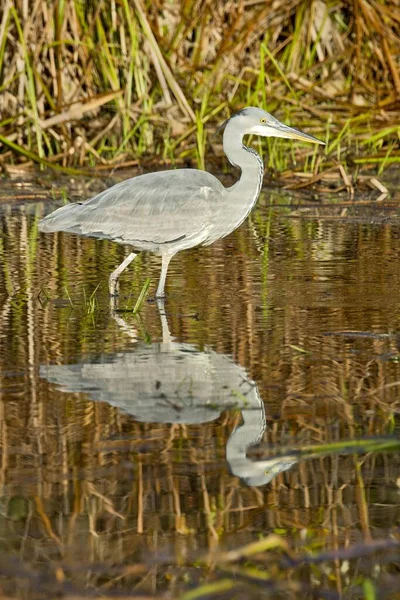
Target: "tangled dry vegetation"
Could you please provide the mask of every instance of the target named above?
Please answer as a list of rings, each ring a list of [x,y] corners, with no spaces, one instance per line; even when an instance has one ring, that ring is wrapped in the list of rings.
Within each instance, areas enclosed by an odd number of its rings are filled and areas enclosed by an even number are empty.
[[[20,0],[0,0],[0,164],[48,164],[59,169],[126,166],[155,155],[157,162],[195,162],[203,168],[206,143],[219,155],[218,138],[207,139],[207,128],[212,129],[234,109],[250,104],[263,106],[281,118],[326,140],[325,155],[309,149],[282,151],[282,145],[268,141],[269,168],[281,170],[296,168],[314,175],[336,164],[371,164],[380,168],[400,160],[398,115],[400,92],[400,0],[237,0],[215,3],[196,0],[147,2],[143,0],[59,0],[52,2]]]

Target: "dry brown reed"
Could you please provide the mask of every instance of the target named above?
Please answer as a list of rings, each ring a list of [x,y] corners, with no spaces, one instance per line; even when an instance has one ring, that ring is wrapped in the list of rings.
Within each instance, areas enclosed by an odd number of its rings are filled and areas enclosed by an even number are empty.
[[[327,143],[326,157],[315,165],[315,156],[307,152],[293,154],[289,163],[312,172],[322,168],[326,160],[344,162],[349,158],[384,166],[399,159],[398,142],[400,0],[300,0],[205,2],[198,0],[145,2],[141,0],[55,1],[0,0],[0,160],[3,165],[12,162],[29,164],[33,162],[63,167],[114,166],[151,156],[158,161],[193,161],[205,154],[197,146],[207,143],[204,137],[195,135],[205,123],[213,126],[234,109],[247,104],[259,105],[325,139]],[[288,167],[288,161],[269,144],[270,166],[280,169]]]

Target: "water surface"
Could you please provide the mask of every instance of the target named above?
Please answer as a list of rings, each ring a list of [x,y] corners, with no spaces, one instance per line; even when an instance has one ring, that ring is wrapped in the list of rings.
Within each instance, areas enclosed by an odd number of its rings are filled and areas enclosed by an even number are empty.
[[[317,589],[322,597],[365,598],[365,579],[379,590],[379,597],[393,597],[399,555],[395,541],[399,523],[399,458],[394,452],[340,452],[302,459],[298,449],[375,436],[399,436],[400,336],[400,223],[397,205],[333,198],[322,199],[266,190],[249,220],[230,236],[210,247],[181,252],[171,262],[167,282],[167,301],[162,311],[149,297],[136,318],[130,311],[147,277],[151,279],[150,297],[155,292],[160,270],[160,259],[142,253],[122,275],[118,313],[110,310],[107,286],[108,275],[130,250],[111,243],[62,234],[38,235],[37,220],[63,201],[62,195],[25,185],[15,201],[16,187],[9,184],[1,199],[0,294],[0,537],[5,593],[11,593],[68,592],[167,594],[174,598],[196,585],[219,578],[194,566],[212,551],[225,552],[274,533],[286,541],[298,557],[334,552],[316,570],[305,565],[282,565],[282,590],[262,588],[267,597],[287,597]],[[381,547],[362,556],[340,557],[340,552],[374,543]],[[260,598],[259,588],[242,583],[238,597]],[[90,185],[82,185],[78,192],[90,196]]]

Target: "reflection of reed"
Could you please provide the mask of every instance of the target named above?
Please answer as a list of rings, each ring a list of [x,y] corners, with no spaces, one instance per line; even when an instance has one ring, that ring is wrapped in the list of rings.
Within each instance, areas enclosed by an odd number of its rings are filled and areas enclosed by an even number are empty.
[[[31,217],[23,230],[18,210],[1,218],[5,252],[0,255],[0,411],[1,475],[0,524],[8,553],[20,556],[22,539],[25,560],[45,564],[61,556],[71,567],[92,560],[115,564],[132,563],[152,553],[188,557],[192,551],[222,542],[228,545],[240,544],[275,529],[284,532],[287,540],[299,545],[305,530],[312,544],[328,547],[344,545],[369,537],[387,537],[400,516],[396,486],[400,459],[382,454],[356,460],[352,457],[327,457],[300,464],[277,477],[263,490],[244,487],[224,469],[225,442],[242,417],[223,413],[217,422],[188,429],[185,425],[135,423],[115,408],[56,391],[39,379],[39,365],[48,362],[73,362],[88,354],[113,353],[122,345],[123,336],[106,309],[88,315],[80,292],[83,284],[92,290],[119,259],[110,246],[61,236],[39,241],[41,251],[37,253]],[[265,439],[272,444],[326,442],[356,435],[386,433],[394,420],[400,375],[396,337],[344,338],[323,333],[350,330],[371,331],[396,330],[397,310],[392,304],[400,283],[394,229],[367,230],[360,226],[344,228],[321,221],[312,226],[272,221],[265,306],[261,306],[260,259],[246,227],[215,247],[177,259],[169,308],[170,331],[181,341],[234,356],[256,382],[268,409]],[[50,300],[43,308],[36,299],[45,279],[50,281],[47,291],[53,298],[65,297],[66,285],[76,306],[60,308]],[[161,336],[157,312],[149,303],[141,312],[144,332],[154,340]],[[149,580],[142,585],[158,589],[159,582],[148,567]],[[86,570],[88,586],[97,586],[100,577]],[[31,268],[31,304],[28,308],[26,274]],[[345,576],[338,571],[336,580],[325,584],[337,590]],[[142,275],[140,262],[133,277],[138,290]],[[15,295],[8,297],[4,283],[9,276]],[[137,585],[142,576],[129,574],[126,581]],[[35,409],[32,413],[32,372],[36,391]],[[99,307],[107,306],[107,296],[99,293]],[[84,578],[77,573],[73,576],[78,583]],[[154,266],[151,258],[145,272]],[[28,330],[28,315],[34,325]],[[199,261],[194,273],[190,266]],[[30,427],[35,413],[35,428]]]

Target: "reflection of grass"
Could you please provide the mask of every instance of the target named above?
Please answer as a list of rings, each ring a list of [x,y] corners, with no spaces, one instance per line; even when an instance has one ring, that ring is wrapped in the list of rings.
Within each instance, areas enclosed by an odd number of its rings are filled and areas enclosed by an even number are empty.
[[[321,456],[330,456],[338,454],[346,455],[355,453],[360,454],[383,452],[400,452],[400,440],[395,438],[362,438],[360,439],[347,439],[333,442],[301,446],[281,447],[277,453],[275,448],[266,451],[266,457],[269,459],[290,456],[297,460],[306,459],[312,459]],[[261,448],[257,455],[262,458],[264,454]]]
[[[4,247],[4,241],[2,237],[0,237],[0,261],[2,265],[4,276],[5,282],[5,286],[8,296],[11,296],[13,292],[12,276],[11,275],[9,262],[7,259]]]
[[[68,288],[65,285],[64,290],[70,305],[73,309],[74,305],[74,304],[70,295],[69,292]]]
[[[83,289],[84,301],[86,309],[87,314],[89,314],[93,315],[96,310],[98,310],[99,305],[97,297],[97,291],[100,285],[100,283],[98,283],[93,291],[88,298],[86,295],[86,291],[84,287]]]

